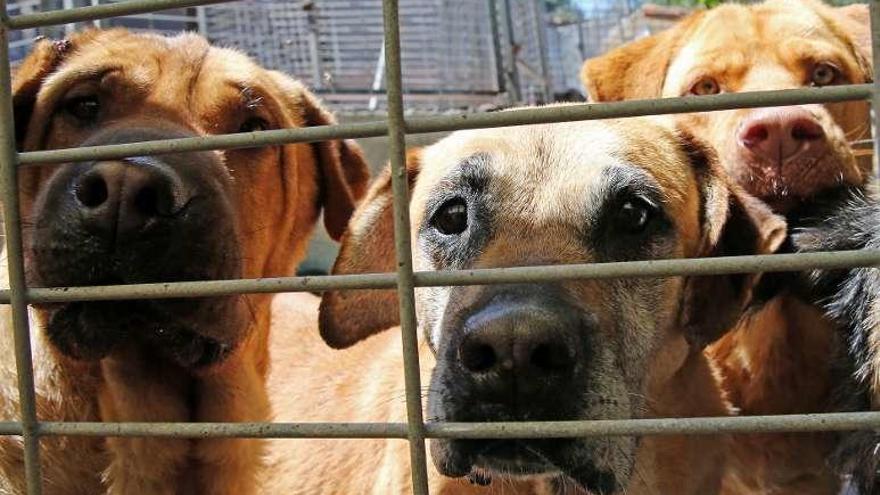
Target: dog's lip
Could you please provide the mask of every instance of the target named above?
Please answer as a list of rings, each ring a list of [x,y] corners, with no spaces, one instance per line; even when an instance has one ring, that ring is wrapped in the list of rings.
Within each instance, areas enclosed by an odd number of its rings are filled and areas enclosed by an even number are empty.
[[[553,474],[557,474],[561,471],[542,454],[534,448],[529,446],[522,442],[514,440],[515,441],[493,441],[474,455],[473,467],[491,473],[516,477]]]

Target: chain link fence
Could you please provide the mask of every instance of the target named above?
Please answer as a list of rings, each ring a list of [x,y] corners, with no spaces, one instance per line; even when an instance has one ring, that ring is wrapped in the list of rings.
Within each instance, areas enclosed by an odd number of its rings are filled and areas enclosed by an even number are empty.
[[[583,98],[578,72],[583,59],[672,24],[681,10],[642,5],[641,0],[586,4],[578,9],[576,18],[557,19],[547,11],[544,0],[406,0],[401,3],[404,78],[403,87],[408,111],[426,113],[454,110],[477,110],[513,104],[532,104]],[[162,32],[197,31],[212,42],[241,49],[267,67],[292,74],[319,93],[335,110],[348,114],[371,114],[385,110],[387,98],[384,83],[383,33],[380,0],[244,0],[236,3],[199,6],[11,32],[10,56],[14,63],[24,57],[37,36],[57,37],[90,27],[121,27]],[[20,0],[8,3],[11,15],[109,4],[108,0]]]

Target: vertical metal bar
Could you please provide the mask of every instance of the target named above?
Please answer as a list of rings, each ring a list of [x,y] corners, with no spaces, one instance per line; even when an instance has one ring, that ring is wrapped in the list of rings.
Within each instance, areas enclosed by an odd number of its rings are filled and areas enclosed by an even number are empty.
[[[536,28],[540,64],[543,90],[544,104],[552,103],[553,99],[552,77],[551,77],[548,57],[549,57],[548,51],[549,47],[547,37],[547,29],[544,11],[544,4],[539,0],[533,0],[532,3]]]
[[[27,494],[38,495],[42,492],[37,415],[29,328],[18,190],[16,147],[10,74],[8,18],[6,0],[0,0],[0,13],[2,20],[0,27],[0,168],[2,172],[2,196],[3,206],[11,308],[20,406],[24,445],[24,458]]]
[[[490,33],[492,44],[493,56],[495,63],[496,79],[499,93],[505,93],[505,79],[503,63],[503,56],[501,50],[501,40],[499,27],[498,23],[499,13],[496,0],[488,0],[488,7],[490,19]]]
[[[503,4],[501,11],[503,18],[502,20],[505,25],[507,34],[506,46],[509,58],[510,68],[505,72],[509,79],[509,91],[511,103],[522,103],[522,93],[517,64],[517,51],[515,48],[515,36],[514,27],[509,0],[501,0]]]
[[[422,414],[420,373],[415,309],[408,194],[408,182],[405,159],[405,126],[403,108],[400,32],[397,0],[383,0],[383,14],[385,41],[386,75],[389,134],[389,157],[391,162],[394,215],[394,229],[397,266],[397,279],[405,378],[408,432],[410,446],[411,474],[414,495],[428,495],[427,470],[425,444],[425,427]]]
[[[94,19],[92,22],[93,26],[99,30],[102,26],[102,20],[100,19]],[[90,5],[94,7],[100,5],[100,0],[90,0]]]
[[[873,84],[873,92],[871,101],[872,115],[872,121],[873,151],[872,158],[873,170],[875,177],[880,176],[880,75],[877,71],[880,66],[880,0],[873,0],[869,3],[871,24],[872,62]]]
[[[197,27],[199,34],[207,38],[209,37],[207,20],[206,11],[204,6],[199,6],[195,8],[196,12],[197,23]]]
[[[68,23],[64,25],[64,33],[65,37],[68,36],[74,32],[76,27],[74,23]],[[73,0],[62,0],[62,9],[66,10],[74,9]]]
[[[306,16],[308,33],[307,37],[311,61],[312,81],[312,86],[319,89],[323,87],[323,71],[320,50],[320,36],[317,11],[318,7],[315,2],[307,2],[302,7],[306,12]]]

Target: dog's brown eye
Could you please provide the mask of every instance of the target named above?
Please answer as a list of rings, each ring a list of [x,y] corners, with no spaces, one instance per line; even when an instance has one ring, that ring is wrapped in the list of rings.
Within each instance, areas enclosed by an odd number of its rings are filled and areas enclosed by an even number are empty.
[[[259,117],[252,117],[243,122],[240,127],[238,132],[251,132],[262,131],[268,129],[268,123],[263,119]]]
[[[720,87],[715,79],[708,77],[704,77],[699,80],[690,88],[689,93],[697,96],[718,94],[720,91]]]
[[[827,63],[820,63],[815,65],[811,74],[811,84],[814,86],[826,86],[834,83],[838,76],[838,70],[833,66]]]
[[[625,201],[621,206],[617,216],[617,224],[620,229],[626,232],[634,234],[642,232],[650,222],[654,213],[655,207],[647,201],[640,198]]]
[[[84,96],[69,99],[64,104],[64,110],[69,114],[78,120],[85,123],[96,121],[100,110],[100,104],[97,96]]]
[[[456,198],[446,202],[436,211],[431,219],[430,223],[436,230],[445,235],[456,235],[460,234],[466,230],[468,225],[468,211],[466,202],[460,198]]]

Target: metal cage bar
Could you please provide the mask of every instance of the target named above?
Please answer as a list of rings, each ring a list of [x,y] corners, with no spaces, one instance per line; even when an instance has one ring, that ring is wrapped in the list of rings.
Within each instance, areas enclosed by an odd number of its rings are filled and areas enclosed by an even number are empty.
[[[385,37],[386,86],[388,90],[387,114],[388,120],[389,153],[392,183],[395,250],[397,262],[397,285],[403,356],[408,438],[410,450],[410,471],[414,495],[425,495],[429,494],[425,436],[421,397],[421,386],[415,306],[408,191],[409,184],[405,156],[405,125],[403,109],[402,70],[398,0],[382,0]]]
[[[692,275],[714,275],[738,273],[785,272],[813,269],[835,269],[880,266],[880,249],[845,251],[658,260],[522,267],[445,271],[420,271],[413,274],[414,287],[462,285],[481,285],[530,281],[534,282],[582,279],[662,277]],[[396,273],[365,274],[244,279],[78,287],[29,288],[26,292],[28,303],[51,303],[85,301],[178,298],[245,294],[355,289],[388,289],[396,287]],[[0,290],[0,304],[10,302],[10,290]]]
[[[21,428],[24,445],[24,463],[27,495],[40,495],[42,491],[37,412],[26,291],[26,286],[18,187],[18,168],[16,162],[16,149],[11,82],[8,36],[9,31],[6,26],[0,24],[0,123],[0,168],[2,172],[2,196],[6,241],[6,248],[16,367],[18,385]],[[7,9],[6,0],[0,0],[0,12],[5,25]]]
[[[62,10],[55,10],[11,17],[6,23],[7,29],[16,30],[97,20],[113,17],[147,13],[169,9],[188,8],[226,2],[231,0],[127,0],[127,1]]]
[[[864,100],[872,97],[873,87],[870,83],[827,87],[720,94],[716,95],[582,104],[566,106],[528,108],[488,113],[477,113],[404,119],[405,134],[417,134],[470,129],[630,117],[663,114],[692,113],[734,109]],[[31,165],[102,159],[115,159],[127,156],[254,147],[345,138],[363,138],[387,135],[389,125],[385,120],[365,123],[271,130],[248,133],[232,134],[88,147],[18,153],[19,164]]]
[[[400,438],[409,440],[414,494],[428,494],[425,438],[527,438],[608,435],[716,434],[721,433],[880,429],[880,412],[865,412],[772,416],[503,423],[427,423],[423,421],[413,287],[547,281],[578,278],[652,277],[880,266],[880,250],[630,262],[583,265],[541,266],[440,272],[413,272],[404,149],[405,134],[544,123],[870,99],[874,110],[872,120],[875,171],[880,147],[880,77],[869,84],[830,87],[524,109],[504,112],[404,119],[397,0],[383,0],[388,111],[386,121],[124,144],[120,145],[16,153],[13,127],[8,44],[8,31],[216,3],[225,0],[131,0],[112,4],[8,17],[5,0],[0,0],[2,15],[0,31],[0,87],[0,157],[10,288],[0,292],[0,303],[11,304],[22,420],[0,423],[0,435],[19,435],[24,437],[27,490],[30,495],[41,493],[39,439],[41,435],[286,438]],[[27,288],[25,279],[17,182],[17,166],[201,150],[242,148],[331,139],[375,137],[387,134],[390,140],[395,220],[396,273],[316,277],[289,277],[255,280],[234,280],[69,288]],[[200,296],[335,289],[394,288],[398,290],[403,331],[404,370],[406,381],[407,423],[105,423],[39,422],[37,417],[27,307],[27,303]],[[870,0],[873,67],[880,65],[880,0]]]
[[[872,158],[873,170],[875,177],[880,176],[880,154],[877,153],[880,148],[880,78],[875,71],[880,67],[880,3],[876,0],[870,0],[869,6],[870,16],[870,25],[872,56],[871,64],[872,66],[873,82],[871,104],[871,129],[873,137],[873,146],[874,152]]]

